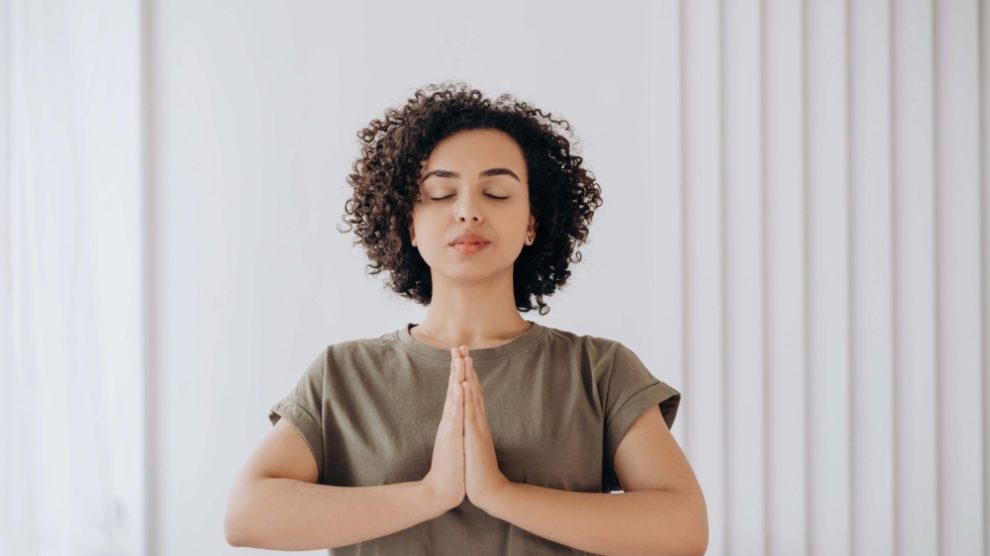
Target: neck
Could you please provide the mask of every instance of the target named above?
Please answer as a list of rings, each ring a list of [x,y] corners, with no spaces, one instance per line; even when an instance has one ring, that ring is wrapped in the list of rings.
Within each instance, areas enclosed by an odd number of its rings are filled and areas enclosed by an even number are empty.
[[[529,329],[530,325],[515,308],[511,269],[500,280],[483,282],[452,282],[441,277],[438,281],[434,275],[432,300],[426,317],[414,329],[420,337],[432,339],[434,343],[452,347],[463,345],[477,348],[515,338]]]

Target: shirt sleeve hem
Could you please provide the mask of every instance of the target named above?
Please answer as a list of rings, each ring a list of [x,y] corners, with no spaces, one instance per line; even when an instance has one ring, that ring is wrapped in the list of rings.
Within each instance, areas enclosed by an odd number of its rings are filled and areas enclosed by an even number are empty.
[[[299,432],[306,442],[314,456],[318,466],[319,476],[319,482],[322,482],[324,467],[322,429],[319,423],[300,405],[289,397],[278,402],[270,409],[269,418],[273,426],[283,417],[289,420]]]
[[[614,457],[619,445],[633,423],[637,419],[649,408],[654,405],[658,405],[665,423],[669,429],[672,425],[680,399],[680,393],[666,384],[659,381],[642,389],[626,402],[606,427],[606,446],[608,462],[604,488],[605,492],[621,489],[617,477],[609,477],[614,474]]]

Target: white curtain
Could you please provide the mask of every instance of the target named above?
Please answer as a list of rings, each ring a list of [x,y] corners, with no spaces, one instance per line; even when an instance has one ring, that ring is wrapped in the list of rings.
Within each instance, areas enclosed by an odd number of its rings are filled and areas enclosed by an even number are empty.
[[[684,369],[679,417],[685,449],[709,502],[710,554],[773,555],[867,554],[888,556],[990,555],[990,392],[988,294],[990,271],[988,212],[990,10],[985,0],[681,0],[657,5],[657,51],[654,81],[674,104],[660,108],[658,122],[678,122],[671,131],[658,124],[658,138],[681,156],[664,165],[656,200],[676,226],[678,250],[666,250],[654,265],[669,268],[652,289],[664,308],[680,308],[659,341],[670,342],[673,357],[658,368]]]
[[[141,178],[139,4],[129,1],[95,1],[83,7],[68,1],[0,0],[0,367],[0,542],[0,555],[140,554],[144,543],[142,358],[141,268]]]

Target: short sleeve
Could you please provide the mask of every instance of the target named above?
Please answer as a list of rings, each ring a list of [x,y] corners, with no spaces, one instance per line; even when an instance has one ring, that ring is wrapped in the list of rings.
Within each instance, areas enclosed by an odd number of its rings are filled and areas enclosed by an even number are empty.
[[[319,482],[322,482],[324,471],[324,446],[322,421],[324,381],[328,351],[324,349],[310,365],[299,379],[295,387],[286,396],[270,408],[269,419],[273,427],[283,417],[289,420],[300,433],[308,444],[316,460],[319,472]]]
[[[605,423],[603,478],[603,491],[608,492],[622,489],[613,466],[615,453],[619,444],[635,420],[653,405],[658,405],[663,419],[668,428],[672,427],[680,402],[681,394],[669,385],[655,378],[635,353],[621,343],[617,342],[611,369],[606,382],[606,388],[602,398],[604,403]]]

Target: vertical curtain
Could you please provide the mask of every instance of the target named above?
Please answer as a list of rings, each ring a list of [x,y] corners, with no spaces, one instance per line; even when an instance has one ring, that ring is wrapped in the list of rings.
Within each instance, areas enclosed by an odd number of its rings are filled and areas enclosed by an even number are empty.
[[[65,1],[2,0],[0,8],[0,232],[0,462],[0,555],[141,554],[143,533],[142,469],[143,437],[140,230],[141,183],[139,5],[133,2],[87,2],[85,7]]]
[[[682,271],[682,277],[659,280],[654,297],[682,312],[659,341],[669,341],[670,369],[683,368],[680,434],[708,501],[711,554],[807,555],[815,554],[990,555],[990,337],[988,201],[990,9],[984,0],[680,0],[656,7],[659,55],[652,56],[659,99],[677,105],[679,117],[657,117],[657,128],[677,122],[679,146],[680,159],[666,158],[655,196],[659,207],[680,207],[680,250],[665,249],[661,264]]]

